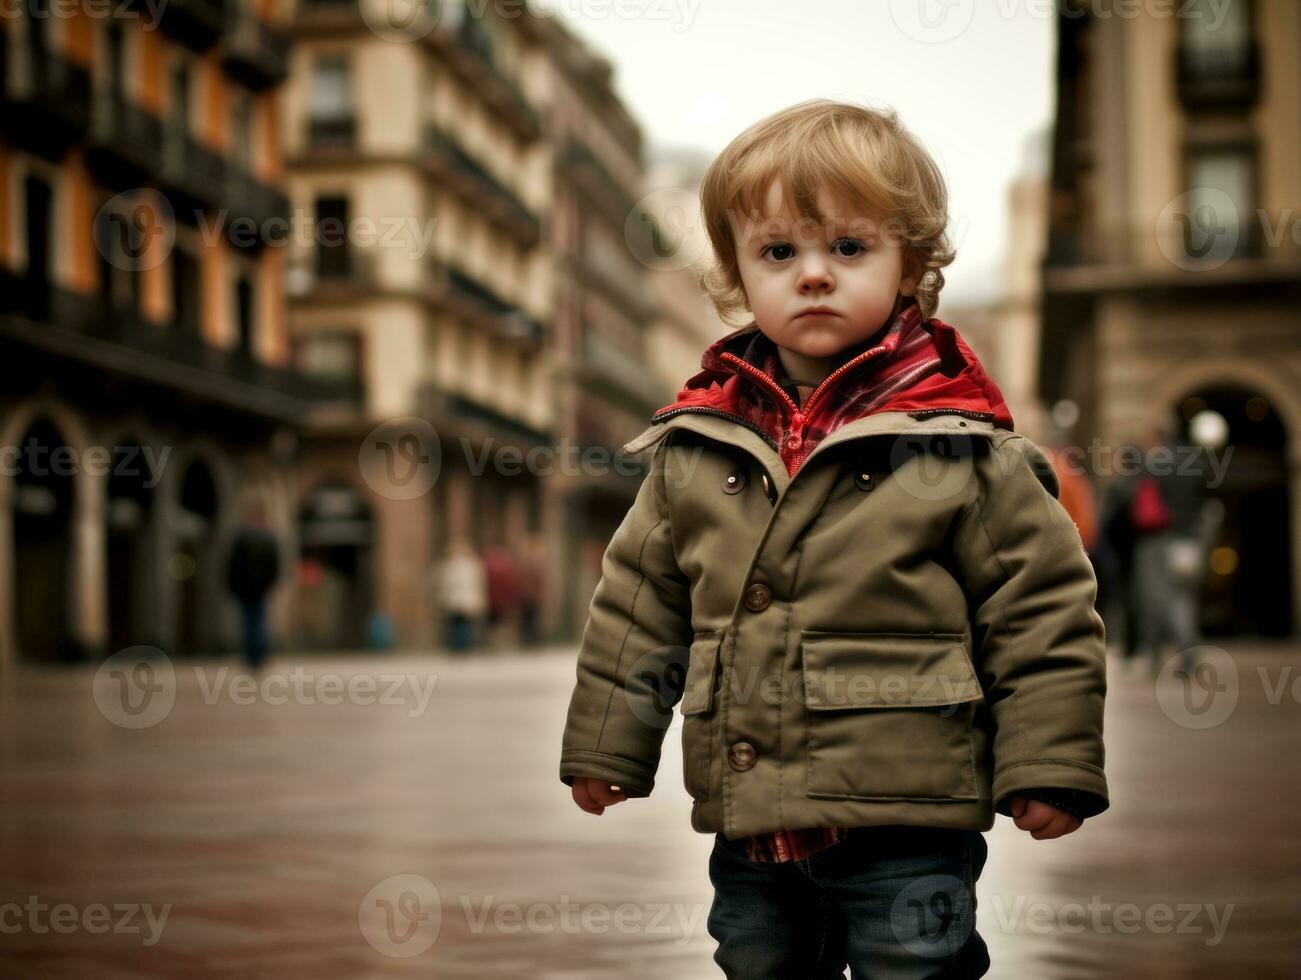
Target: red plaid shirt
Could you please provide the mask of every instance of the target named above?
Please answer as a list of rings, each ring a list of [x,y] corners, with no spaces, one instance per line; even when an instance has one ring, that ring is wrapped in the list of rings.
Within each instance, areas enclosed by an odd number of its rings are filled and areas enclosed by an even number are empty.
[[[749,328],[734,332],[711,345],[702,358],[702,373],[689,380],[674,404],[663,409],[702,404],[719,405],[765,430],[779,446],[781,456],[792,477],[821,440],[846,422],[883,410],[958,410],[1012,429],[1012,421],[1000,394],[954,329],[938,320],[924,321],[915,302],[907,304],[887,329],[841,352],[836,368],[818,385],[804,385],[786,375],[776,345],[756,329],[740,355],[723,349]],[[743,839],[751,860],[778,863],[806,858],[844,839],[849,829],[842,827],[784,829]]]

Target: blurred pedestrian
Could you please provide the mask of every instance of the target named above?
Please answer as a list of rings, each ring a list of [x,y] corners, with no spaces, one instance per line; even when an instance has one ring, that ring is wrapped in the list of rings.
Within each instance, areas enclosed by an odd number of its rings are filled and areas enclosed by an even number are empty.
[[[1137,625],[1131,585],[1133,563],[1134,529],[1129,517],[1129,495],[1132,491],[1132,482],[1121,476],[1111,480],[1103,491],[1099,512],[1099,531],[1093,559],[1099,583],[1098,608],[1105,621],[1109,639],[1118,637],[1121,656],[1127,664],[1135,657],[1138,648]],[[1141,457],[1141,447],[1134,443],[1125,443],[1112,458],[1116,461]]]
[[[1128,535],[1132,541],[1132,560],[1129,586],[1135,632],[1134,651],[1147,655],[1152,675],[1157,674],[1171,645],[1177,653],[1179,669],[1189,673],[1194,668],[1195,647],[1201,644],[1199,595],[1207,560],[1203,507],[1205,501],[1203,469],[1191,463],[1184,448],[1175,446],[1173,429],[1163,422],[1149,427],[1142,441],[1143,463],[1139,473],[1125,480],[1120,486],[1116,519],[1128,524]]]
[[[513,645],[517,640],[517,621],[519,602],[517,563],[510,549],[500,545],[491,545],[484,548],[482,556],[487,578],[488,606],[487,611],[487,627],[491,644],[496,647]]]
[[[280,574],[279,542],[269,527],[264,507],[260,500],[253,498],[246,504],[242,524],[236,531],[232,542],[227,571],[228,587],[241,606],[243,655],[250,669],[257,670],[265,663],[269,650],[267,619],[267,597]]]
[[[541,628],[540,617],[545,588],[545,551],[542,535],[530,532],[523,540],[519,560],[520,643],[523,647],[532,647],[541,641]]]
[[[478,627],[487,610],[487,578],[484,565],[470,540],[458,535],[450,541],[447,556],[440,565],[440,602],[446,618],[448,647],[458,654],[469,650],[476,644]]]

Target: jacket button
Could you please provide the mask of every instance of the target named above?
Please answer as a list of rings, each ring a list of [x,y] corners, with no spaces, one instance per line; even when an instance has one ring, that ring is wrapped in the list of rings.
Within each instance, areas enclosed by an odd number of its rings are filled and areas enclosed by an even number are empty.
[[[751,743],[742,740],[730,746],[728,753],[728,763],[734,770],[743,771],[751,769],[755,764],[757,757],[756,751]]]
[[[762,473],[761,476],[763,489],[766,496],[768,496],[771,501],[772,496],[770,482],[766,473]]]
[[[727,476],[724,482],[724,491],[729,494],[735,494],[741,491],[746,486],[746,474],[744,469],[738,469]]]
[[[761,583],[756,583],[749,586],[746,590],[743,601],[747,609],[753,612],[761,612],[769,606],[771,601],[771,592],[768,586]]]
[[[855,483],[858,488],[865,491],[869,491],[873,489],[873,478],[871,473],[866,471],[859,471],[855,477]]]

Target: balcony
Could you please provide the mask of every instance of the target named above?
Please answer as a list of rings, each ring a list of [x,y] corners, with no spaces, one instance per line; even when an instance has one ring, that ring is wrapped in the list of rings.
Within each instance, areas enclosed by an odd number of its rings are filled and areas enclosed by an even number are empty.
[[[223,39],[222,62],[226,72],[254,90],[260,91],[276,86],[288,76],[289,39],[287,35],[271,27],[249,9],[248,0],[230,0],[227,28]]]
[[[442,438],[461,437],[477,440],[491,438],[505,445],[512,445],[524,450],[539,446],[551,446],[553,442],[552,434],[493,407],[426,383],[420,386],[417,396],[417,411],[420,417],[435,420]]]
[[[284,421],[297,421],[304,413],[335,398],[335,391],[293,371],[263,362],[237,350],[217,348],[206,343],[201,336],[148,322],[135,313],[107,308],[98,297],[33,281],[0,266],[0,339],[108,373],[215,403],[243,413]]]
[[[88,163],[105,185],[117,190],[133,187],[156,174],[158,160],[162,152],[164,127],[160,118],[135,103],[120,92],[115,92],[105,85],[95,91],[90,133],[87,140],[86,153]]]
[[[427,168],[444,181],[446,185],[474,208],[483,210],[484,214],[526,247],[531,247],[540,240],[541,222],[516,195],[464,149],[455,139],[431,123],[426,125],[424,140],[424,162]]]
[[[1176,57],[1176,81],[1179,99],[1187,110],[1216,109],[1226,111],[1242,111],[1255,104],[1259,98],[1261,83],[1261,61],[1259,43],[1252,41],[1239,46],[1209,47],[1194,47],[1182,44],[1178,47]]]
[[[289,267],[286,280],[288,297],[297,305],[336,305],[337,303],[375,298],[382,290],[376,253],[345,244],[334,246],[325,246],[318,243],[314,249],[296,258]]]
[[[441,57],[446,65],[459,76],[468,88],[477,94],[495,110],[497,117],[511,129],[520,140],[529,141],[537,140],[542,132],[539,113],[527,100],[514,81],[502,73],[495,62],[490,40],[479,18],[471,14],[467,8],[461,17],[459,25],[449,26],[444,20],[424,38]]]
[[[520,308],[504,299],[488,286],[458,269],[432,260],[429,265],[430,296],[435,302],[457,318],[481,325],[505,342],[523,345],[526,349],[537,351],[544,345],[546,334],[546,328]]]
[[[578,140],[571,138],[566,141],[558,158],[559,165],[568,179],[583,192],[607,221],[622,231],[627,218],[635,206],[634,199],[590,149]]]
[[[256,237],[261,241],[266,241],[267,224],[274,219],[288,220],[290,215],[290,200],[278,187],[267,183],[240,167],[231,165],[226,168],[226,196],[224,205],[229,221],[241,221],[245,224],[251,221],[256,227]],[[240,229],[238,244],[248,237],[247,229]],[[279,230],[278,234],[288,234],[288,228]]]
[[[1105,292],[1169,293],[1171,299],[1186,299],[1195,292],[1229,297],[1268,287],[1293,296],[1301,286],[1301,269],[1286,239],[1272,247],[1254,213],[1240,224],[1236,239],[1209,240],[1187,223],[1165,229],[1165,236],[1158,240],[1157,227],[1125,227],[1103,232],[1052,229],[1048,239],[1048,250],[1043,266],[1046,292],[1083,294]]]
[[[358,0],[299,0],[296,6],[292,28],[295,37],[309,37],[316,38],[343,35],[367,28],[362,17]]]
[[[3,82],[3,131],[10,142],[50,159],[60,159],[69,148],[84,138],[90,121],[91,99],[91,79],[87,69],[49,49],[15,44],[6,32],[0,31],[0,78]]]
[[[176,127],[165,127],[163,163],[161,182],[179,217],[185,216],[190,224],[197,218],[195,212],[220,207],[226,203],[224,198],[227,168],[223,156]]]
[[[603,399],[617,403],[635,414],[647,415],[672,398],[672,393],[648,371],[643,360],[588,324],[584,322],[582,356],[578,364],[577,378],[591,391]]]
[[[315,117],[307,119],[307,143],[310,150],[322,150],[331,151],[346,150],[351,151],[357,148],[357,119],[352,115],[345,116]]]
[[[163,3],[158,3],[154,0],[126,0],[125,7],[137,11],[148,27],[152,26],[153,18],[157,17],[162,32],[196,52],[206,51],[217,42],[226,26],[226,0],[167,0]]]

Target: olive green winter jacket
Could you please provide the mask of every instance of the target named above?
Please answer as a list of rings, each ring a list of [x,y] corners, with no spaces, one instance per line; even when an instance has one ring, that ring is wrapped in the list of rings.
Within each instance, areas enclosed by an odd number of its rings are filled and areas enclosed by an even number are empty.
[[[826,437],[791,478],[777,452],[756,431],[704,412],[684,412],[652,425],[622,448],[650,452],[650,470],[608,547],[582,639],[562,745],[560,778],[594,777],[621,785],[631,798],[652,792],[665,732],[680,712],[685,787],[693,800],[693,829],[734,839],[782,828],[903,824],[988,829],[1020,790],[1055,787],[1092,801],[1086,817],[1108,806],[1102,731],[1105,684],[1104,630],[1095,608],[1096,580],[1073,522],[1057,499],[1058,481],[1042,450],[1020,434],[956,414],[885,411],[848,422]]]

